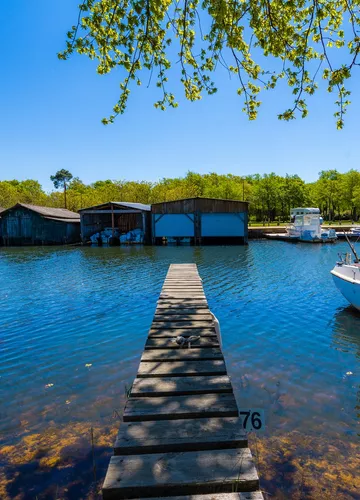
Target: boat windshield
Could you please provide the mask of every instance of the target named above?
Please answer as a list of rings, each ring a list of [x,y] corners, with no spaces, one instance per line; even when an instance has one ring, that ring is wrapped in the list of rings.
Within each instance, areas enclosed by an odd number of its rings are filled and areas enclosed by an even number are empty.
[[[308,214],[310,215],[299,215],[295,217],[295,223],[294,221],[295,226],[313,226],[318,225],[322,222],[320,222],[320,217],[317,215],[312,215]]]

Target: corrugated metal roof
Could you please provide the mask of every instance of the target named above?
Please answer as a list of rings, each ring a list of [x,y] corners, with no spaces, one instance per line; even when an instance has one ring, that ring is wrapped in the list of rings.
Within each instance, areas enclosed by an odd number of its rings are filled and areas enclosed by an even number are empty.
[[[144,204],[140,203],[128,202],[121,202],[111,201],[110,203],[120,206],[126,207],[128,208],[132,208],[144,211],[150,211],[151,209],[151,205]]]
[[[80,224],[80,218],[76,219],[70,218],[62,218],[54,217],[44,216],[44,219],[57,221],[61,222],[72,223]]]
[[[70,211],[66,209],[58,208],[47,207],[21,203],[17,203],[17,204],[10,208],[5,210],[7,211],[18,206],[24,207],[41,215],[49,217],[53,217],[59,219],[59,218],[69,220],[80,220],[80,216],[78,213]]]
[[[124,208],[139,210],[144,211],[151,211],[151,205],[144,204],[140,203],[129,202],[117,201],[109,201],[109,202],[89,207],[84,208],[79,210],[79,212],[81,212],[85,210],[90,210],[105,207],[111,204]]]

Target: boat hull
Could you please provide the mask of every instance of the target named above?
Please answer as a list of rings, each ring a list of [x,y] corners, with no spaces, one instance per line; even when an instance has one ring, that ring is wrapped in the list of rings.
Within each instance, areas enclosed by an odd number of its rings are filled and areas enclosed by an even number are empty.
[[[342,294],[346,300],[352,304],[356,309],[360,311],[360,282],[351,281],[342,277],[337,274],[335,270],[331,272],[335,285]]]

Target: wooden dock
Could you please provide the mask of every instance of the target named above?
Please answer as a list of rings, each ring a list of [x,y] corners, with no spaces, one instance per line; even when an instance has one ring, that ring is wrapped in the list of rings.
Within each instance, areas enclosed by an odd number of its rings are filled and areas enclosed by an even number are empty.
[[[103,487],[103,499],[163,498],[168,496],[170,500],[260,500],[264,498],[259,490],[259,479],[238,412],[237,406],[200,277],[195,264],[173,264],[169,268],[160,296],[141,360],[138,372],[125,407],[123,418]],[[180,336],[187,340],[184,346],[179,346],[175,339]]]

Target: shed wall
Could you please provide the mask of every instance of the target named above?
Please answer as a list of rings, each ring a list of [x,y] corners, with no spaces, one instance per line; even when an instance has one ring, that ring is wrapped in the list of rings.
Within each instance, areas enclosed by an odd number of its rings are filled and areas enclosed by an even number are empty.
[[[26,245],[59,244],[74,243],[80,241],[80,224],[78,223],[49,220],[34,212],[22,207],[18,207],[4,214],[0,221],[3,244],[8,245]]]
[[[244,237],[245,231],[245,218],[243,213],[203,213],[201,216],[201,237]]]
[[[152,205],[153,231],[153,242],[160,242],[160,238],[168,237],[171,238],[176,238],[191,237],[193,243],[221,243],[226,240],[227,243],[247,243],[248,229],[248,204],[244,202],[231,200],[224,200],[205,198],[193,198],[189,199],[179,200]]]
[[[156,237],[195,237],[194,218],[194,214],[166,214],[156,215],[156,213],[153,217],[153,230]]]
[[[226,200],[206,198],[192,198],[181,200],[171,201],[152,205],[152,213],[160,214],[165,213],[193,213],[197,211],[208,213],[220,213],[243,212],[248,212],[248,204],[242,201]]]

